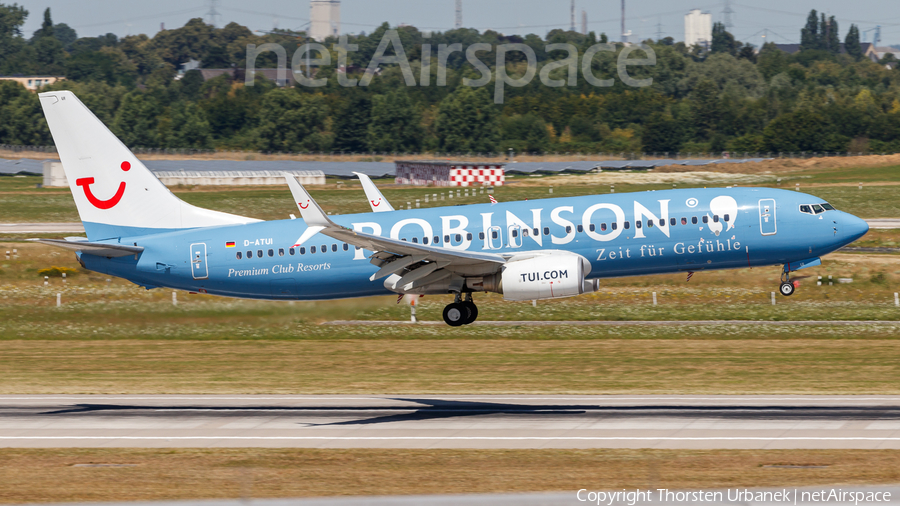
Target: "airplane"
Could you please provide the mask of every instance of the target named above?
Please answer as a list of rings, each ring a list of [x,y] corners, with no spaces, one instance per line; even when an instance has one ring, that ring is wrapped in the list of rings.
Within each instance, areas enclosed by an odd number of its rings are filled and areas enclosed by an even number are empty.
[[[796,291],[791,272],[820,264],[820,257],[858,239],[869,230],[866,222],[812,195],[783,189],[735,187],[650,191],[328,216],[295,177],[285,176],[303,219],[264,221],[196,207],[179,200],[69,90],[39,93],[40,101],[88,237],[38,241],[75,250],[78,260],[85,269],[124,278],[149,289],[164,287],[231,297],[283,300],[318,300],[393,294],[453,296],[441,315],[449,326],[473,323],[479,314],[472,293],[495,292],[512,301],[555,299],[597,291],[603,278],[670,273],[782,265],[780,292],[787,297]],[[371,206],[383,196],[366,191]]]

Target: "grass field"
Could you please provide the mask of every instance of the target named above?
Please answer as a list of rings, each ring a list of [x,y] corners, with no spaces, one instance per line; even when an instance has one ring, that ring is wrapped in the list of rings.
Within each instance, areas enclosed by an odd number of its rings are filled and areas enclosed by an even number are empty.
[[[761,451],[639,450],[367,450],[189,449],[155,450],[131,449],[4,449],[0,453],[0,501],[6,503],[35,503],[226,498],[258,498],[363,495],[444,494],[561,491],[573,493],[580,489],[599,490],[677,488],[771,487],[812,485],[896,483],[900,477],[900,451],[773,450]],[[85,464],[130,464],[126,467],[79,467]],[[817,466],[813,468],[768,467],[786,465]]]

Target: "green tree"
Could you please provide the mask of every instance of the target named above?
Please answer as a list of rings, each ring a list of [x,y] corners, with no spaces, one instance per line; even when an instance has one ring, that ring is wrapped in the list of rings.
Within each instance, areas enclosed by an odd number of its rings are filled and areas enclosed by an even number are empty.
[[[369,149],[378,152],[418,152],[421,147],[420,117],[416,112],[404,88],[398,88],[385,95],[375,95],[372,100],[371,118],[367,130],[367,143]]]
[[[154,147],[158,146],[157,125],[157,119],[160,112],[157,104],[153,97],[139,90],[135,90],[124,95],[121,103],[116,113],[112,127],[113,131],[126,146],[133,147]]]
[[[806,26],[801,29],[801,51],[822,49],[821,40],[819,32],[819,23],[817,11],[814,9],[810,11],[808,16]]]
[[[320,152],[330,150],[334,136],[325,128],[329,110],[324,96],[320,94],[302,94],[292,89],[273,89],[264,95],[260,108],[260,122],[257,134],[257,144],[259,149],[265,151],[290,152]]]
[[[839,28],[838,23],[834,16],[831,16],[826,25],[826,30],[824,38],[825,48],[830,52],[835,55],[839,54],[841,50],[841,46],[839,34]]]
[[[547,126],[541,118],[533,113],[522,115],[515,115],[502,118],[500,122],[502,135],[501,147],[507,148],[511,147],[520,152],[544,152],[549,144],[549,138]]]
[[[652,114],[643,125],[642,140],[644,152],[664,153],[665,152],[674,153],[679,151],[683,135],[679,122],[669,114],[657,112]]]
[[[0,73],[7,74],[14,73],[23,71],[16,68],[16,64],[20,61],[17,57],[21,55],[21,50],[25,46],[25,42],[22,36],[21,28],[28,14],[27,10],[15,4],[11,6],[0,4]]]
[[[727,53],[733,56],[737,56],[741,43],[736,41],[733,35],[726,31],[724,24],[717,22],[713,25],[712,32],[712,39],[710,49],[710,53]]]
[[[845,38],[845,49],[848,54],[858,61],[862,58],[863,55],[860,40],[860,33],[857,25],[853,24],[852,23]]]
[[[499,123],[496,109],[486,88],[473,89],[467,86],[460,86],[441,101],[436,126],[440,151],[459,153],[469,152],[493,152],[497,147]]]
[[[160,145],[171,148],[184,148],[207,149],[212,146],[211,128],[202,109],[195,102],[176,102],[169,107],[164,115],[160,118],[158,128]]]
[[[333,146],[335,150],[353,153],[370,151],[367,143],[368,135],[368,126],[371,119],[372,102],[367,93],[357,88],[351,88],[349,96],[345,96],[343,103],[335,117],[334,128],[335,139]]]

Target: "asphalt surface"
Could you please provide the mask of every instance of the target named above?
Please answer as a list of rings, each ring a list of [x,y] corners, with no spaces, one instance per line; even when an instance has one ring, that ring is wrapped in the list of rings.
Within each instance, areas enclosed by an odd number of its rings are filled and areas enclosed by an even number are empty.
[[[459,396],[176,396],[116,396],[0,396],[0,447],[276,447],[339,448],[697,448],[854,448],[865,449],[900,448],[900,396]]]

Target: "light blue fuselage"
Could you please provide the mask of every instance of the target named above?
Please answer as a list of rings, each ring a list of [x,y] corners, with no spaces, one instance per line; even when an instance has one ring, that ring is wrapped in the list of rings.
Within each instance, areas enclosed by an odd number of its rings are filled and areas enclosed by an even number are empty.
[[[869,229],[863,220],[835,209],[813,214],[801,212],[801,206],[824,203],[820,198],[793,191],[764,188],[727,188],[723,189],[686,189],[548,199],[332,216],[336,224],[366,232],[439,246],[509,255],[539,249],[566,250],[583,256],[592,262],[588,279],[795,263],[794,270],[857,239]],[[327,299],[389,294],[382,280],[368,281],[377,268],[366,259],[371,254],[319,234],[291,252],[291,247],[307,226],[300,219],[261,222],[243,225],[169,231],[147,230],[84,223],[90,240],[141,246],[145,250],[136,256],[109,258],[79,253],[80,260],[87,269],[120,277],[146,287],[165,287],[228,296],[264,299]]]

